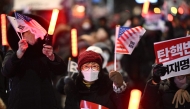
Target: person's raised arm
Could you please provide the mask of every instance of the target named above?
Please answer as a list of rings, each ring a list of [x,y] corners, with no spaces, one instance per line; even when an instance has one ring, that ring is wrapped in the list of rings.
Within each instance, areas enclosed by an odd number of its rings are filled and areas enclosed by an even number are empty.
[[[127,85],[126,84],[124,81],[122,76],[119,72],[115,71],[110,71],[109,73],[109,77],[113,82],[113,89],[116,93],[120,93],[126,90]]]
[[[144,90],[143,95],[141,99],[141,101],[140,105],[145,109],[153,109],[157,107],[157,104],[160,99],[161,95],[160,90],[159,91],[161,84],[160,85],[161,80],[160,77],[165,75],[166,71],[166,67],[163,66],[163,64],[155,64],[154,66],[153,64],[152,73],[153,76],[152,77],[147,83]]]

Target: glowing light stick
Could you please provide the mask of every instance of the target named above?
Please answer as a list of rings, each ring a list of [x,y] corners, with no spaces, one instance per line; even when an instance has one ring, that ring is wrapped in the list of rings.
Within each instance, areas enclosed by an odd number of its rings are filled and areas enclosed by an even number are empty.
[[[146,0],[143,5],[142,12],[142,16],[146,15],[148,12],[150,3],[149,0]]]
[[[71,32],[71,50],[72,48],[71,52],[72,50],[72,55],[73,57],[77,57],[78,55],[78,48],[77,44],[78,46],[77,41],[77,30],[76,29],[72,29]]]
[[[48,33],[49,35],[53,35],[55,28],[55,26],[56,24],[59,11],[58,9],[53,9],[52,16],[51,17],[50,24],[48,29]]]
[[[46,43],[47,45],[51,45],[51,43],[49,35],[53,35],[55,28],[55,26],[57,21],[59,10],[57,9],[53,9],[52,16],[51,17],[50,24],[48,30],[48,34],[46,38]]]
[[[142,92],[140,90],[134,89],[133,89],[130,94],[129,106],[128,109],[139,109],[139,105],[141,97]]]
[[[6,26],[6,15],[5,14],[1,14],[1,26],[2,40],[2,46],[7,46],[8,44],[7,39]]]

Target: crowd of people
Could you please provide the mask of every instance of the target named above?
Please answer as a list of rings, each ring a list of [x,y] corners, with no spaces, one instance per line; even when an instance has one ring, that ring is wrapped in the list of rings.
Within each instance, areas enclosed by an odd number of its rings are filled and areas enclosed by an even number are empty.
[[[116,24],[125,25],[129,27],[144,26],[146,21],[142,16],[135,16],[125,20],[131,22],[130,24],[126,24],[126,22],[111,22],[111,20],[105,17],[100,18],[94,23],[92,18],[88,17],[84,18],[79,25],[73,24],[58,24],[55,30],[51,45],[47,44],[45,39],[35,39],[35,35],[29,31],[22,33],[22,39],[19,39],[12,25],[9,23],[7,34],[7,38],[9,45],[9,50],[7,51],[5,56],[2,55],[0,60],[2,64],[1,68],[0,83],[0,107],[11,109],[85,109],[87,105],[93,103],[97,106],[100,105],[106,109],[127,109],[131,90],[135,88],[141,90],[143,94],[140,104],[140,108],[145,109],[186,109],[190,108],[189,81],[189,75],[183,75],[170,78],[167,80],[161,81],[160,77],[166,74],[166,67],[161,64],[151,65],[155,64],[154,43],[157,42],[186,36],[186,34],[190,26],[190,17],[185,15],[185,18],[177,17],[171,22],[164,20],[164,29],[157,29],[153,30],[145,27],[146,31],[131,55],[117,54],[116,59],[120,66],[120,68],[116,70],[109,70],[106,66],[114,61],[115,39],[115,28]],[[73,58],[73,61],[76,61],[78,65],[78,73],[73,76],[70,75],[67,69],[68,58],[72,57],[70,51],[71,47],[70,36],[70,32],[71,28],[76,28],[78,31],[78,46],[79,54],[77,58]],[[49,26],[47,21],[38,15],[30,14],[24,14],[27,16],[35,20],[47,31]]]

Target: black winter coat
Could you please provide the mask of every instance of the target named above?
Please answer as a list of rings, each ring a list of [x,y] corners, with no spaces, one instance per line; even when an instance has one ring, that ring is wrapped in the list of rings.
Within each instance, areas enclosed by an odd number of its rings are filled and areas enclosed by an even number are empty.
[[[55,97],[51,79],[51,75],[53,74],[57,74],[61,75],[61,74],[65,73],[67,68],[65,63],[55,54],[55,59],[54,61],[50,61],[43,53],[42,55],[42,44],[38,45],[39,44],[35,44],[35,46],[29,46],[25,53],[21,59],[18,59],[15,52],[10,53],[10,52],[7,53],[5,57],[4,63],[2,69],[2,74],[7,77],[11,80],[10,84],[10,93],[8,105],[8,109],[58,109],[56,99]]]
[[[82,77],[78,76],[76,78],[72,79],[67,78],[67,79],[64,77],[59,80],[57,86],[58,91],[63,94],[66,94],[65,109],[80,109],[80,101],[83,100],[89,101],[94,103],[99,104],[106,107],[110,109],[124,109],[120,104],[124,93],[116,94],[113,90],[113,82],[109,79],[108,75],[102,73],[98,80],[96,80],[94,84],[92,84],[90,88],[87,88],[83,81]],[[120,106],[122,107],[119,107]]]
[[[172,105],[172,101],[176,92],[177,92],[179,88],[178,89],[173,81],[173,78],[170,78],[170,82],[168,81],[163,81],[159,84],[155,85],[152,84],[152,80],[148,81],[146,86],[144,92],[143,96],[141,100],[141,105],[143,109],[176,109],[175,107],[175,103],[173,104]],[[177,109],[190,109],[190,103],[186,101],[183,105],[180,105],[178,102],[178,107]],[[189,86],[184,90],[187,90],[190,95],[190,86]]]
[[[43,44],[45,44],[45,38],[42,41],[41,38],[38,38],[36,43],[33,46],[29,45],[22,58],[18,59],[15,53],[18,49],[18,43],[20,39],[19,38],[16,33],[14,28],[9,23],[8,27],[7,36],[7,40],[9,45],[13,51],[12,53],[10,52],[7,53],[4,59],[2,69],[2,74],[10,79],[10,93],[8,103],[8,109],[57,109],[57,105],[52,84],[52,79],[51,81],[52,74],[58,74],[60,75],[67,71],[67,67],[65,63],[55,54],[55,59],[54,61],[50,61],[42,52]],[[47,31],[49,26],[49,23],[43,18],[39,16],[30,14],[24,14],[27,16],[35,20]],[[52,37],[50,37],[50,42],[52,39]],[[20,36],[22,35],[19,32]],[[12,16],[14,17],[14,13]]]

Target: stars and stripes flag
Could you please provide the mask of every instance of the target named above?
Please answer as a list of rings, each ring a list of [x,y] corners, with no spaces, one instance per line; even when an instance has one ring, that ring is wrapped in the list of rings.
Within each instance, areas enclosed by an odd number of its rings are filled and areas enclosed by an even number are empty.
[[[138,43],[141,37],[145,32],[146,30],[140,26],[135,27],[133,28],[118,26],[116,28],[116,33],[119,33],[117,34],[116,34],[117,40],[116,38],[115,51],[116,53],[125,54],[131,54]]]
[[[39,38],[41,38],[43,41],[45,34],[46,36],[47,32],[38,22],[31,18],[25,15],[20,14],[16,12],[15,13],[15,17],[17,21],[18,25],[19,32],[25,32],[29,30],[30,30],[30,32],[34,34],[36,39]]]
[[[8,16],[7,17],[8,19],[11,24],[15,30],[16,32],[20,32],[20,29],[18,28],[18,24],[16,19],[14,18],[16,17]]]
[[[7,18],[13,27],[17,34],[20,40],[21,38],[22,40],[21,36],[17,33],[20,32],[21,34],[21,30],[18,28],[19,26],[15,17],[9,16],[7,16]]]

